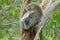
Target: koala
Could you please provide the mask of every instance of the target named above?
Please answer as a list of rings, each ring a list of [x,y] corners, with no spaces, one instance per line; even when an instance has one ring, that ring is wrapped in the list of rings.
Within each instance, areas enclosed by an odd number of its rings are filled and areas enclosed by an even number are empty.
[[[31,28],[35,27],[37,24],[38,26],[38,24],[41,20],[41,18],[43,14],[41,7],[37,4],[35,3],[31,3],[27,5],[25,9],[26,11],[24,15],[22,17],[20,21],[20,25],[21,25],[23,29],[28,30]]]

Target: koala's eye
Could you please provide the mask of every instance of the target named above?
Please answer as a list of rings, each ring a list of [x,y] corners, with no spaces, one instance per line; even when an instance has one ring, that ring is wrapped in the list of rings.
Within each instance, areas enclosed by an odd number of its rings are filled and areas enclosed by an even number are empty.
[[[32,8],[29,6],[28,5],[27,10],[30,10]]]

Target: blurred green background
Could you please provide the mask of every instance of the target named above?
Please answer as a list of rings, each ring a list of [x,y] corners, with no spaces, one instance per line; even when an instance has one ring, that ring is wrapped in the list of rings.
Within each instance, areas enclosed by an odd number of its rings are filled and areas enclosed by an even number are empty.
[[[21,5],[22,7],[22,1],[24,0],[0,0],[0,40],[18,40],[19,36],[19,27],[20,25],[19,26],[20,13]],[[60,40],[60,9],[56,9],[58,10],[54,12],[54,13],[46,23],[42,31],[43,31],[42,34],[42,40]],[[42,1],[40,0],[31,0],[38,3],[39,3]],[[38,40],[41,40],[39,38],[38,36]]]

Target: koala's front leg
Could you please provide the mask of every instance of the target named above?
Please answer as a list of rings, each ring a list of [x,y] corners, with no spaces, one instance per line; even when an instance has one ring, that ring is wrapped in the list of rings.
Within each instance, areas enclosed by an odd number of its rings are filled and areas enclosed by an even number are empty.
[[[26,30],[29,30],[29,28],[25,21],[25,19],[21,21],[20,21],[22,28]]]

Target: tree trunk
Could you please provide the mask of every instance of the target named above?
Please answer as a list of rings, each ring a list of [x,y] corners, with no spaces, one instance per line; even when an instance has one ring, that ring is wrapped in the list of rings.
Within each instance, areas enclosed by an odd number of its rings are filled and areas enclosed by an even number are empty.
[[[32,28],[28,31],[27,31],[23,29],[22,32],[22,40],[34,40],[35,36],[37,32],[37,28],[35,27],[33,28]]]

